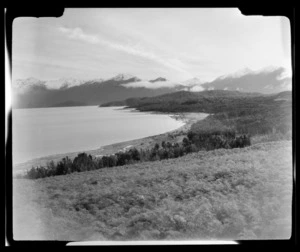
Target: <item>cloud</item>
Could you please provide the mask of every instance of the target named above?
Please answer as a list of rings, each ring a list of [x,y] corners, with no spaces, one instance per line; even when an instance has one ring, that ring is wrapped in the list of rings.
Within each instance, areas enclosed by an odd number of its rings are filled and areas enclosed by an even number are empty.
[[[280,87],[287,90],[292,90],[292,79],[288,77],[287,77],[285,78],[284,78],[280,80],[281,82]]]
[[[132,55],[142,57],[156,62],[170,69],[172,69],[180,72],[185,74],[188,77],[192,76],[189,72],[184,69],[184,65],[179,59],[173,58],[163,58],[147,50],[139,48],[137,48],[133,46],[124,45],[105,41],[106,42],[102,41],[102,43],[109,47]]]
[[[180,85],[179,83],[170,81],[159,81],[152,83],[148,81],[137,81],[139,82],[134,82],[123,84],[121,85],[127,88],[140,88],[142,87],[151,89],[166,88],[173,88]]]
[[[71,29],[63,27],[59,27],[59,29],[62,33],[66,34],[69,38],[74,39],[80,40],[88,43],[95,44],[99,43],[100,42],[98,37],[95,35],[90,35],[83,32],[82,29],[77,27],[78,28]]]
[[[145,58],[156,62],[170,69],[183,73],[188,78],[193,76],[185,69],[185,64],[177,58],[165,58],[155,54],[152,52],[143,48],[140,46],[120,44],[103,39],[94,34],[88,34],[84,32],[81,28],[72,28],[74,29],[63,27],[59,27],[59,31],[66,35],[68,38],[82,41],[91,44],[100,44],[119,51],[124,52],[128,54]]]
[[[196,85],[194,86],[189,90],[192,92],[199,92],[204,90],[204,88],[200,85]]]

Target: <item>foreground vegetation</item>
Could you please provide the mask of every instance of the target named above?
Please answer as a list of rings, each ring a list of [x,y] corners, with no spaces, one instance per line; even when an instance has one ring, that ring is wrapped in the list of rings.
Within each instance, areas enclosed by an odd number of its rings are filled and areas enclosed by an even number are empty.
[[[13,182],[14,198],[14,239],[87,240],[130,240],[193,239],[285,239],[290,237],[291,225],[292,169],[292,150],[291,141],[279,141],[253,145],[245,148],[223,149],[193,153],[174,159],[133,164],[120,167],[108,168],[34,180],[20,179]]]

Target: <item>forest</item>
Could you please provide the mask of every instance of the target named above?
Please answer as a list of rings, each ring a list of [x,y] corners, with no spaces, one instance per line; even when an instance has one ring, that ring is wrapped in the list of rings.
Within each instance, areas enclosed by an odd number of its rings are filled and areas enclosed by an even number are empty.
[[[115,106],[115,104],[121,104],[130,108],[134,108],[140,111],[150,111],[176,113],[191,112],[201,112],[210,114],[206,122],[217,120],[223,124],[235,129],[238,134],[249,134],[254,135],[275,133],[284,134],[290,139],[292,126],[292,91],[287,91],[271,95],[265,95],[257,93],[245,93],[236,91],[216,90],[209,90],[211,91],[193,92],[182,91],[154,97],[134,98],[128,99],[122,102],[103,104],[100,106]],[[201,126],[203,122],[199,122]]]

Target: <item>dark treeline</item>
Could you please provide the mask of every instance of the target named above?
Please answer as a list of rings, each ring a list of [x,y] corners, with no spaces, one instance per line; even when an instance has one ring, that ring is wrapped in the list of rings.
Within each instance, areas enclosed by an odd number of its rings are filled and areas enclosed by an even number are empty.
[[[133,148],[123,152],[119,152],[113,155],[103,156],[99,158],[93,158],[92,156],[85,153],[80,153],[73,161],[66,157],[64,158],[56,164],[52,160],[46,167],[42,166],[34,168],[34,167],[26,173],[25,178],[34,179],[43,178],[52,176],[69,174],[75,172],[81,172],[99,169],[106,167],[111,167],[137,163],[137,162],[152,161],[167,159],[180,157],[189,153],[205,150],[211,150],[221,148],[240,148],[251,145],[249,135],[242,135],[236,136],[235,131],[227,128],[211,131],[196,131],[191,130],[181,143],[172,143],[163,141],[160,145],[157,142],[153,148],[143,149],[139,149]]]

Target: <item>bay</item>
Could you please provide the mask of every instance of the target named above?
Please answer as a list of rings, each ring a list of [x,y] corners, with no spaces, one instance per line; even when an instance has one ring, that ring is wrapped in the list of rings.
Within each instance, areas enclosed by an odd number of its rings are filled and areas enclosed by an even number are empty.
[[[13,163],[14,165],[45,156],[79,151],[83,151],[100,148],[102,146],[164,133],[178,128],[184,125],[183,121],[177,120],[166,114],[158,114],[146,112],[140,112],[124,109],[121,107],[111,107],[84,106],[80,107],[67,107],[45,108],[21,109],[14,109],[12,113],[12,127]]]

